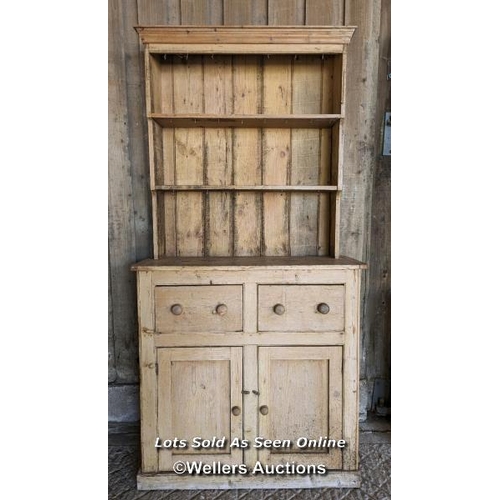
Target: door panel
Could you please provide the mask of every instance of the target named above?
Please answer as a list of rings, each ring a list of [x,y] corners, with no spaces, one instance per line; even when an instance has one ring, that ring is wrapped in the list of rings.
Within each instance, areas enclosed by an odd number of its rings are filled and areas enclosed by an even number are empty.
[[[321,437],[338,440],[342,438],[342,346],[328,347],[259,347],[259,386],[260,390],[259,405],[259,434],[263,439],[277,440],[291,440],[292,448],[270,449],[259,450],[259,458],[263,463],[276,464],[294,461],[300,464],[323,464],[332,469],[340,469],[342,465],[341,451],[337,448],[324,448],[302,449],[295,446],[299,437],[318,441]]]
[[[242,347],[226,347],[224,348],[166,348],[158,349],[158,432],[161,440],[185,439],[190,445],[195,437],[204,439],[225,438],[225,448],[195,449],[191,447],[182,449],[159,449],[159,470],[171,472],[173,463],[178,460],[220,461],[229,464],[241,462],[242,454],[241,450],[228,448],[233,437],[242,437]]]

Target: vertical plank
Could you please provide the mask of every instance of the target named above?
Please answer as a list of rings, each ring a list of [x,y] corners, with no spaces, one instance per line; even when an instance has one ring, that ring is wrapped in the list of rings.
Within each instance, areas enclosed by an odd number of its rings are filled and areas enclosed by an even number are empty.
[[[263,25],[267,24],[267,0],[224,0],[224,25]]]
[[[320,193],[318,203],[318,255],[322,256],[330,254],[330,224],[335,221],[331,219],[331,196],[326,193]],[[332,177],[331,173],[332,163],[332,129],[322,129],[320,132],[320,155],[318,181],[322,185],[328,185],[332,184]],[[332,83],[333,75],[333,59],[330,55],[323,60],[321,73],[322,77],[321,104],[321,113],[332,113],[333,105]]]
[[[163,25],[180,24],[180,6],[181,0],[137,0],[137,2],[139,13],[139,24],[146,25]]]
[[[238,256],[250,256],[259,255],[261,251],[262,209],[262,195],[255,193],[236,193],[234,211],[234,254]],[[262,111],[261,107],[262,95],[261,90],[262,69],[260,56],[243,56],[233,59],[234,114],[256,114]],[[260,142],[262,133],[260,129],[252,129],[234,128],[233,133],[233,154],[234,184],[239,185],[257,185],[262,183],[262,169],[261,146]]]
[[[343,358],[343,386],[344,400],[343,437],[349,445],[343,450],[343,470],[356,470],[358,466],[358,445],[359,431],[358,427],[359,415],[359,343],[360,337],[359,326],[360,270],[351,270],[346,283],[345,326],[345,338]]]
[[[348,48],[346,98],[346,108],[343,185],[341,211],[345,214],[341,222],[341,253],[365,262],[368,255],[371,214],[371,200],[373,176],[373,166],[376,160],[375,143],[377,135],[375,124],[378,60],[378,41],[380,29],[380,16],[381,0],[366,2],[362,0],[345,0],[346,25],[358,26]]]
[[[154,257],[158,257],[175,255],[176,250],[175,229],[175,196],[165,193],[157,192],[152,194],[153,226],[153,235]],[[173,25],[180,24],[180,0],[137,0],[138,18],[138,25]],[[161,145],[163,141],[164,154],[158,153],[159,163],[165,165],[165,171],[156,170],[156,177],[150,177],[160,184],[166,184],[168,180],[172,178],[174,172],[169,169],[171,165],[172,153],[174,149],[173,140],[174,133],[172,129],[163,129],[163,139],[155,138],[155,143]],[[158,64],[158,69],[161,73],[161,77],[155,80],[159,85],[157,92],[159,98],[157,103],[158,109],[154,110],[158,112],[168,112],[168,95],[172,96],[172,83],[164,72],[171,71],[171,64]],[[149,132],[150,142],[153,133],[157,133],[152,125],[149,125]],[[141,50],[144,50],[141,43]]]
[[[388,380],[390,376],[390,341],[391,329],[390,316],[391,284],[391,160],[391,156],[380,156],[375,165],[373,188],[371,233],[370,240],[370,265],[367,275],[367,290],[365,314],[363,323],[365,335],[366,355],[362,357],[361,376],[367,378],[369,382],[368,387],[374,387],[373,381],[377,379]],[[386,77],[390,73],[391,39],[390,29],[391,21],[390,0],[382,0],[381,13],[378,85],[378,104],[376,124],[382,128],[384,120],[384,112],[391,110],[391,97],[390,80]],[[377,152],[382,152],[382,134],[379,134],[379,140],[376,147]],[[367,401],[374,401],[370,393]]]
[[[213,256],[227,256],[233,254],[233,213],[232,193],[222,192],[213,192],[206,195],[207,204],[206,211],[206,255]],[[232,71],[231,56],[220,56],[204,57],[204,79],[205,113],[216,114],[233,114],[232,104],[233,100]],[[205,176],[207,184],[214,185],[230,185],[232,181],[232,133],[230,129],[206,128],[204,142]]]
[[[162,233],[163,248],[163,252],[160,252],[160,256],[175,256],[177,252],[176,241],[176,198],[174,194],[163,192],[158,192],[157,195],[161,200],[161,205],[158,206],[159,227],[157,232]],[[161,175],[158,176],[158,183],[165,185],[171,185],[175,184],[175,148],[174,129],[170,128],[165,128],[160,130],[162,135],[161,139],[162,149]],[[160,77],[160,90],[161,94],[160,107],[162,113],[173,113],[174,108],[173,101],[173,89],[174,85],[173,76],[173,56],[169,56],[166,60],[162,61]]]
[[[340,217],[341,195],[341,191],[336,192],[331,194],[330,201],[330,215],[331,219],[330,230],[330,255],[336,258],[340,257]]]
[[[113,321],[113,298],[111,286],[111,267],[108,261],[108,383],[112,383],[116,380],[115,353],[114,338]]]
[[[255,193],[235,193],[234,202],[234,255],[241,256],[253,256],[261,254],[262,236],[262,195]],[[234,113],[241,114],[254,114],[262,112],[262,100],[261,87],[262,71],[261,58],[257,56],[240,56],[233,59]],[[262,131],[255,129],[235,129],[233,131],[233,157],[234,185],[256,185],[262,183],[262,153],[261,143]],[[224,25],[266,25],[268,20],[268,0],[224,0]]]
[[[345,110],[343,178],[343,187],[341,205],[342,216],[340,231],[340,253],[366,262],[371,252],[371,240],[373,177],[378,153],[377,144],[380,131],[376,122],[381,8],[382,0],[367,2],[360,0],[345,0],[345,17],[346,25],[358,26],[347,49],[347,80],[345,98]],[[363,351],[362,360],[367,354],[372,339],[365,337],[369,329],[363,320],[362,339]],[[361,286],[361,309],[365,311],[368,278],[363,275]],[[366,415],[366,409],[361,412]]]
[[[268,25],[304,25],[306,20],[306,10],[305,6],[306,0],[268,0]]]
[[[129,268],[136,259],[136,236],[134,224],[134,198],[132,164],[130,158],[130,147],[128,121],[126,67],[126,56],[123,41],[123,3],[116,0],[110,0],[109,5],[109,143],[108,151],[109,159],[109,249],[110,277],[112,298],[114,354],[116,373],[116,382],[127,383],[137,382],[137,364],[136,317],[134,304],[136,299],[135,279]]]
[[[145,77],[146,115],[148,115],[154,110],[160,109],[160,90],[158,80],[160,69],[158,60],[151,56],[147,48],[144,51]],[[150,187],[153,191],[162,166],[161,137],[158,133],[159,127],[151,118],[148,118],[148,147],[149,159]],[[152,210],[153,232],[153,246],[154,258],[158,258],[164,252],[164,227],[161,218],[161,210],[163,198],[160,193],[152,191]]]
[[[139,322],[140,327],[139,336],[140,378],[140,403],[141,425],[141,466],[142,472],[154,472],[158,470],[158,455],[154,446],[157,433],[157,394],[156,355],[153,333],[154,326],[153,293],[152,272],[139,272],[137,277]]]
[[[319,195],[312,193],[301,194],[293,193],[290,200],[290,252],[292,256],[317,255],[318,228],[318,205]],[[292,77],[292,112],[296,114],[319,113],[321,109],[322,85],[322,74],[317,70],[321,65],[321,59],[317,56],[297,56],[293,62]],[[291,184],[303,185],[317,184],[319,179],[320,142],[321,132],[316,129],[292,129],[291,141],[292,155],[290,179]]]
[[[187,25],[219,25],[223,24],[223,0],[190,0],[181,2],[181,19],[180,24]]]
[[[176,201],[177,255],[182,256],[202,256],[204,248],[204,228],[203,197],[202,193],[192,192],[188,193],[177,193]],[[203,70],[201,56],[191,56],[187,58],[175,58],[174,63],[174,113],[203,113]],[[204,160],[203,148],[204,130],[196,128],[176,128],[175,133],[175,179],[177,184],[203,184],[204,178]]]
[[[344,0],[306,0],[306,18],[305,25],[332,25],[339,26],[344,24]]]
[[[263,193],[263,236],[264,240],[263,249],[263,254],[268,256],[289,255],[290,250],[289,233],[289,195],[285,193]],[[269,58],[264,58],[263,73],[263,113],[287,114],[291,112],[291,65],[289,56],[274,56]],[[279,129],[263,129],[263,183],[270,185],[284,185],[289,184],[289,175],[291,139],[291,133],[289,129]]]

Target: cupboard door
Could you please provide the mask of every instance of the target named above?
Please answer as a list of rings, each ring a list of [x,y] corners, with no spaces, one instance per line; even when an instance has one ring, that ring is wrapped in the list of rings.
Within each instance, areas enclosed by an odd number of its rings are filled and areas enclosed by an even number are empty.
[[[159,471],[171,471],[174,463],[179,460],[188,461],[218,461],[229,464],[242,463],[242,452],[237,448],[232,449],[228,446],[235,437],[242,438],[242,347],[232,347],[210,348],[158,348],[158,432],[161,440],[185,439],[189,445],[189,448],[178,449],[159,448]],[[214,437],[218,439],[225,438],[224,446],[220,448],[216,447],[196,449],[190,446],[195,438],[212,440]]]
[[[259,347],[259,437],[272,440],[290,440],[293,447],[287,448],[260,449],[258,459],[267,464],[276,464],[294,461],[302,465],[323,464],[330,469],[342,469],[341,449],[335,448],[298,448],[297,439],[318,440],[323,437],[336,440],[342,439],[342,346],[300,347]]]

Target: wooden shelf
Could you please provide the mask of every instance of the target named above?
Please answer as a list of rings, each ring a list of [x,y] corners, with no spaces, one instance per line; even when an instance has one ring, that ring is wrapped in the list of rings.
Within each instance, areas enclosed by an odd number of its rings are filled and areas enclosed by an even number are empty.
[[[342,116],[338,114],[317,114],[289,115],[226,115],[192,114],[172,115],[153,113],[148,116],[162,127],[166,128],[175,127],[209,127],[213,128],[228,127],[251,128],[328,128],[333,126]]]
[[[242,186],[228,185],[221,185],[217,186],[211,185],[158,185],[153,188],[153,191],[235,191],[269,191],[274,192],[278,191],[297,192],[330,192],[338,191],[337,186],[325,185],[283,185],[279,186],[267,185]]]

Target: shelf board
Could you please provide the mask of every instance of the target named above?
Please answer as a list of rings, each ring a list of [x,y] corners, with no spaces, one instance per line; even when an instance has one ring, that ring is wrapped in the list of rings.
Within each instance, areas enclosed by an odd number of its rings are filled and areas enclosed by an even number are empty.
[[[338,191],[338,187],[329,185],[284,185],[280,186],[274,185],[257,185],[251,186],[221,185],[217,186],[211,185],[158,185],[153,188],[153,191],[236,191],[253,191],[274,192],[278,191],[301,192],[331,192]]]
[[[153,113],[148,116],[162,127],[166,128],[179,127],[199,127],[222,128],[230,127],[249,128],[327,128],[331,127],[343,117],[338,114],[314,114],[292,115],[220,115],[198,114],[169,115],[157,113]]]

